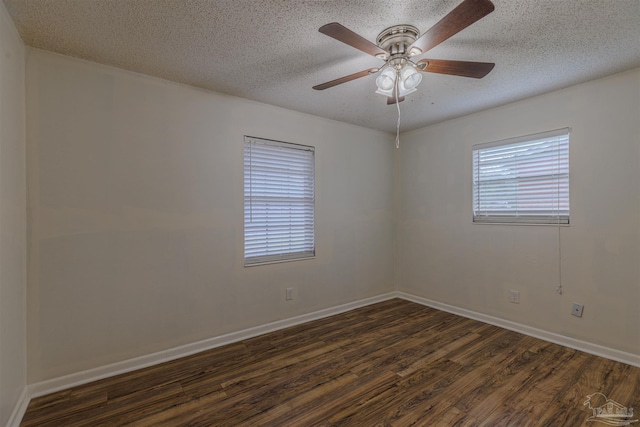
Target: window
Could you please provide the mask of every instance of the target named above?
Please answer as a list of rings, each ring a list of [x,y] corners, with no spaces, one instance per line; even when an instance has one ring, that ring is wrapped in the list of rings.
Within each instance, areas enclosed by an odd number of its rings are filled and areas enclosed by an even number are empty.
[[[569,128],[473,146],[473,221],[479,223],[569,224]]]
[[[245,137],[244,148],[244,248],[245,266],[265,263],[315,257],[314,227],[314,147],[274,141],[251,137]]]

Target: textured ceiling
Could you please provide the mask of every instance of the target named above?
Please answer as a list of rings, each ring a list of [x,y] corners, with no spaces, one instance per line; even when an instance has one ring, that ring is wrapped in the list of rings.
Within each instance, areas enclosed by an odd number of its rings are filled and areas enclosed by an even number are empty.
[[[386,98],[375,94],[375,77],[369,76],[322,91],[311,90],[312,86],[352,73],[381,65],[381,61],[317,32],[321,25],[336,21],[374,42],[379,31],[396,24],[411,24],[424,32],[459,4],[462,0],[143,0],[3,0],[26,44],[55,52],[315,115],[395,133],[397,115],[395,106],[386,106]],[[420,57],[477,61],[497,63],[495,69],[482,80],[426,73],[417,91],[401,103],[403,132],[443,120],[640,66],[640,0],[494,0],[495,11]]]

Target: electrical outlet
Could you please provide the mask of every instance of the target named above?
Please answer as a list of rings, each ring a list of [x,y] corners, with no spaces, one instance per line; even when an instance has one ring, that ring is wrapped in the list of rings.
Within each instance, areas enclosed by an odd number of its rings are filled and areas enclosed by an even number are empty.
[[[286,288],[285,297],[286,300],[293,300],[293,294],[294,288]]]
[[[577,303],[573,303],[571,315],[578,317],[582,317],[583,310],[584,306],[581,304]]]
[[[519,291],[515,290],[510,290],[509,301],[512,303],[519,304],[520,300],[520,298]]]

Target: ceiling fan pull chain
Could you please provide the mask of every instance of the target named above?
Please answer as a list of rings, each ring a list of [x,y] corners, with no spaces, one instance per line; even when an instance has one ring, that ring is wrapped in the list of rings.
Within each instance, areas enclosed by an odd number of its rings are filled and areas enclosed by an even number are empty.
[[[396,84],[395,97],[398,115],[397,125],[396,140],[396,149],[399,149],[399,140],[400,124],[400,120],[401,116],[398,98],[398,92],[399,92],[398,88],[398,84],[399,78],[396,78]]]

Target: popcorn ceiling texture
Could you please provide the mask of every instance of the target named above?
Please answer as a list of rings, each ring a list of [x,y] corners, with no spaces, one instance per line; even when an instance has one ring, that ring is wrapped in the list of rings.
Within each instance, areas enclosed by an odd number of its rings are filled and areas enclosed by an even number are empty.
[[[412,24],[424,32],[459,4],[462,0],[349,0],[143,0],[3,0],[26,44],[35,47],[177,82],[324,117],[391,132],[395,131],[396,111],[382,96],[374,94],[375,78],[370,76],[323,91],[313,91],[312,86],[352,73],[381,65],[381,61],[319,33],[317,28],[329,22],[339,22],[372,42],[383,29],[396,24]],[[420,57],[495,62],[496,68],[482,80],[426,73],[417,91],[401,104],[403,131],[419,128],[433,123],[640,66],[640,0],[494,0],[495,11]]]

